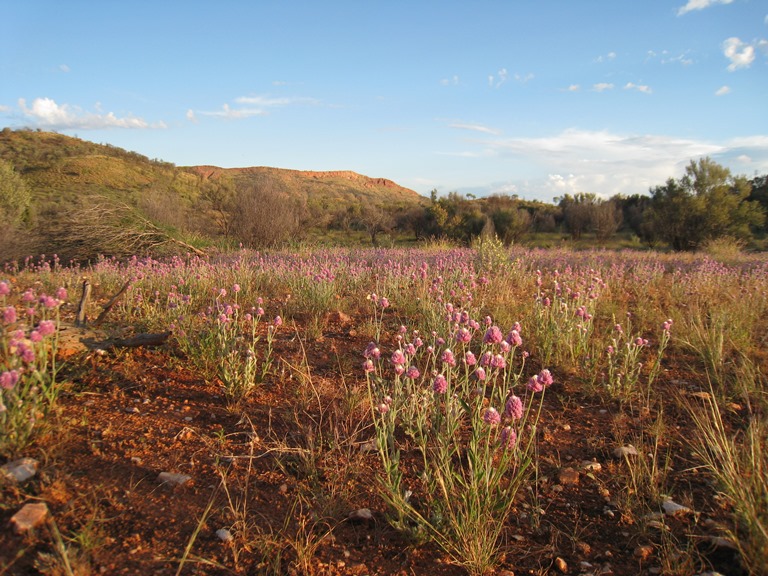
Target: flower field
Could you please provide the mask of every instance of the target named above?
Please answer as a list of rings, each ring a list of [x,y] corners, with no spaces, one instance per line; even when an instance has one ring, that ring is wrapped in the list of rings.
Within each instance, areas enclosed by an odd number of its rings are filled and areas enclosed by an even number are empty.
[[[468,249],[435,244],[418,249],[304,249],[291,252],[241,252],[205,258],[104,260],[85,268],[42,257],[0,272],[0,574],[596,574],[768,574],[768,258],[764,255],[730,255],[727,260],[689,254],[509,249],[489,240]],[[32,503],[42,516],[25,525],[24,508]],[[81,311],[77,310],[86,281],[93,292]],[[33,470],[27,477],[14,476],[14,466]]]

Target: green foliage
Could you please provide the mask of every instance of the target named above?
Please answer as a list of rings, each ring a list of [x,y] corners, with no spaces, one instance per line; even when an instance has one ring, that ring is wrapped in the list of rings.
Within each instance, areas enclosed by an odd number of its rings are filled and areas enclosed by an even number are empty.
[[[31,195],[24,179],[17,173],[9,162],[0,159],[0,218],[6,223],[14,226],[20,224],[27,216],[30,208],[31,200]]]

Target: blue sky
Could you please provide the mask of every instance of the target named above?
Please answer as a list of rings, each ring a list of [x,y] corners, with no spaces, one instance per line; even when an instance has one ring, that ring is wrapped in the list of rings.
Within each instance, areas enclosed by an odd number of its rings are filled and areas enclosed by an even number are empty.
[[[689,161],[706,155],[744,176],[768,173],[768,3],[764,0],[690,0],[308,1],[4,0],[0,5],[0,126],[41,128],[124,148],[180,165],[269,166],[302,170],[351,170],[373,177],[386,177],[418,192],[505,193],[547,201],[566,193],[592,192],[605,196],[640,193],[682,174]]]

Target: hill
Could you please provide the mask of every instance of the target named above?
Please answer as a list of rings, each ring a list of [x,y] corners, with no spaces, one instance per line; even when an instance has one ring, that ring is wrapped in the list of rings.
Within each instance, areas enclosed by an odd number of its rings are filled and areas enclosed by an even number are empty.
[[[30,199],[23,220],[13,235],[13,243],[0,237],[0,247],[5,255],[53,251],[74,258],[91,258],[100,253],[119,256],[168,250],[244,244],[253,246],[272,245],[303,237],[320,237],[332,230],[348,231],[355,228],[371,233],[372,213],[385,213],[391,221],[397,213],[425,206],[429,200],[387,179],[369,177],[349,171],[315,172],[266,167],[222,168],[211,166],[182,167],[110,145],[98,144],[56,133],[5,128],[0,133],[0,160],[19,175]]]

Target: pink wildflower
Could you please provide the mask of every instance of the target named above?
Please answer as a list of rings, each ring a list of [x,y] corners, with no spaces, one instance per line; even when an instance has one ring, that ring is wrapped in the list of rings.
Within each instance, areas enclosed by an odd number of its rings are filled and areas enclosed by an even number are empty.
[[[516,347],[522,345],[522,339],[520,335],[519,330],[513,328],[507,335],[506,340],[511,345]]]
[[[0,296],[6,296],[10,294],[10,288],[7,282],[3,281],[0,281]]]
[[[11,324],[15,322],[17,318],[16,311],[15,307],[9,306],[4,309],[3,316],[3,322],[6,324]]]
[[[553,382],[553,378],[550,371],[548,369],[544,369],[538,374],[537,378],[541,385],[545,387],[550,386]]]
[[[483,420],[488,424],[492,426],[497,425],[501,422],[501,416],[495,408],[489,407],[485,412],[483,416]]]
[[[372,360],[371,359],[367,359],[363,362],[362,366],[365,373],[369,373],[374,371],[375,367]]]
[[[283,324],[283,320],[282,319],[279,315],[275,317],[273,323],[275,327],[279,327]]]
[[[497,344],[501,342],[504,338],[502,332],[498,327],[494,325],[489,328],[486,332],[482,341],[486,344]]]
[[[406,372],[406,377],[407,377],[414,380],[420,377],[420,373],[419,371],[414,365],[410,366]]]
[[[516,445],[517,439],[517,435],[514,429],[510,426],[506,426],[502,431],[500,437],[500,442],[501,446],[505,449],[512,449]]]
[[[442,374],[438,374],[435,378],[433,382],[433,391],[439,394],[443,394],[447,392],[448,384],[446,378]]]
[[[470,343],[472,334],[466,327],[461,327],[456,333],[455,340],[460,343]]]
[[[388,308],[390,304],[389,300],[385,297],[382,297],[379,302],[381,306],[382,309],[384,309]]]
[[[239,293],[241,289],[240,285],[236,283],[233,286],[233,292],[235,293]]]
[[[389,405],[385,403],[380,403],[377,408],[380,414],[386,414],[390,409]]]
[[[38,343],[42,341],[43,337],[38,330],[33,330],[30,334],[29,339],[34,343]]]
[[[405,364],[406,360],[405,356],[402,351],[398,349],[392,354],[391,359],[392,364],[396,366],[400,366]]]
[[[493,354],[489,351],[485,351],[482,355],[480,359],[480,365],[483,366],[487,366],[491,365],[491,361],[493,357]]]
[[[9,370],[11,371],[6,371],[0,374],[0,388],[8,390],[14,388],[18,381],[20,376],[19,372],[16,370]]]
[[[468,366],[472,366],[476,364],[476,360],[475,356],[471,351],[467,351],[464,358],[465,362]]]
[[[68,296],[67,290],[63,287],[59,287],[56,292],[56,298],[62,301],[66,300]]]
[[[530,377],[528,381],[527,386],[528,390],[535,393],[543,391],[543,387],[536,375]]]
[[[522,400],[518,397],[513,394],[508,397],[505,406],[505,413],[509,418],[520,420],[523,416],[524,410]]]
[[[445,349],[442,354],[441,359],[443,363],[448,365],[452,367],[456,366],[456,361],[453,352],[449,349]]]
[[[485,381],[486,377],[486,373],[483,367],[477,367],[474,373],[474,377],[479,381]]]
[[[35,301],[35,295],[32,289],[27,289],[22,295],[22,301],[26,303],[30,303]]]
[[[504,357],[500,354],[496,354],[491,360],[491,367],[498,369],[506,369],[506,362]]]

